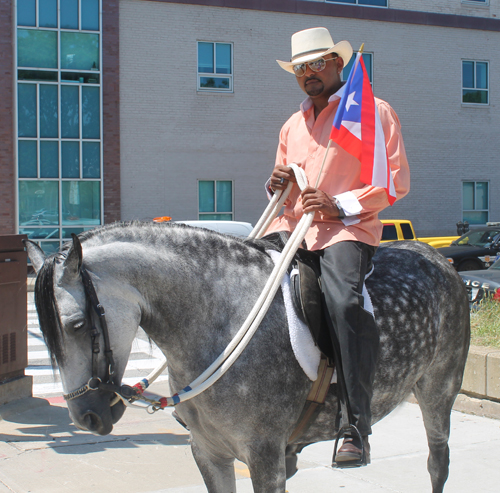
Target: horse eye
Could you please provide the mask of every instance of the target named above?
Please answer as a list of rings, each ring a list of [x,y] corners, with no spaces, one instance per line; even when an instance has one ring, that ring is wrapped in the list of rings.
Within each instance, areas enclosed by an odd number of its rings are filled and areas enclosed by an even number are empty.
[[[85,321],[82,321],[75,324],[74,324],[73,328],[76,333],[85,327]]]

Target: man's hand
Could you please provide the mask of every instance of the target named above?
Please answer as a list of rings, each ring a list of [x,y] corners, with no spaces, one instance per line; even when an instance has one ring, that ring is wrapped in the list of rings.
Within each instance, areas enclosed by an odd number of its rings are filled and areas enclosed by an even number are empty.
[[[327,217],[339,217],[339,210],[335,203],[335,199],[324,192],[308,185],[301,193],[303,209],[304,213],[313,212],[320,212]]]
[[[271,176],[270,187],[274,190],[284,190],[287,186],[289,181],[296,183],[295,175],[291,167],[286,166],[282,165],[276,165]]]

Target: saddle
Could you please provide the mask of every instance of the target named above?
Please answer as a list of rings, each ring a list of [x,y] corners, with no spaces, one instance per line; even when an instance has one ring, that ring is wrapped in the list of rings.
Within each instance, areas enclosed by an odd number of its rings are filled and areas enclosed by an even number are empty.
[[[306,432],[323,408],[327,396],[334,371],[334,351],[324,311],[325,307],[322,301],[320,261],[319,253],[308,251],[303,241],[303,248],[299,248],[289,267],[292,303],[298,316],[308,327],[314,342],[321,352],[321,357],[316,381],[312,385],[301,414],[294,430],[288,440],[289,445]],[[273,246],[275,250],[281,252],[290,236],[289,232],[274,232],[262,238]],[[296,471],[296,454],[291,453],[291,448],[287,447],[286,455],[287,473],[287,478],[291,477]]]
[[[298,317],[309,327],[312,338],[322,354],[332,361],[334,357],[333,346],[325,315],[325,308],[322,301],[320,259],[320,253],[306,249],[305,241],[302,248],[299,248],[288,269],[290,278],[292,302]],[[290,236],[290,232],[275,232],[261,238],[272,244],[277,251],[281,252]]]

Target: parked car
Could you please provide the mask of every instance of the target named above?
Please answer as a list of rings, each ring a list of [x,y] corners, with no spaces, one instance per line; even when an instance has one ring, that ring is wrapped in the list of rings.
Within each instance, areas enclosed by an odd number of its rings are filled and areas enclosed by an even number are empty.
[[[500,258],[487,269],[473,271],[461,272],[459,273],[463,280],[467,289],[470,304],[474,305],[478,303],[487,296],[494,300],[500,301]]]
[[[490,227],[482,229],[470,231],[454,241],[447,247],[437,248],[438,251],[447,258],[450,263],[459,271],[469,271],[486,269],[494,263],[500,255],[500,227]]]
[[[381,243],[396,241],[407,240],[419,241],[427,243],[436,248],[450,245],[452,241],[458,239],[459,236],[424,237],[417,237],[416,235],[411,221],[398,219],[399,220],[380,220],[383,224],[383,229]]]

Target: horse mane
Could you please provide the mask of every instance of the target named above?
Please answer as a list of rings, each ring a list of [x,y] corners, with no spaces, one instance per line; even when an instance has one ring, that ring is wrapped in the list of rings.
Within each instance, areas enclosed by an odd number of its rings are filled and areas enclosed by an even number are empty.
[[[37,276],[34,290],[35,294],[35,303],[38,315],[40,327],[49,352],[52,366],[56,367],[56,360],[61,361],[63,357],[61,334],[61,326],[58,314],[55,305],[53,276],[54,278],[54,269],[58,254],[54,254],[46,258],[46,259]]]
[[[167,242],[170,235],[165,235],[166,229],[179,230],[194,230],[203,235],[203,244],[205,248],[213,250],[230,240],[230,250],[239,250],[238,260],[243,264],[251,256],[255,262],[255,255],[248,255],[257,251],[265,254],[265,250],[273,246],[264,240],[256,240],[242,239],[209,230],[197,228],[187,225],[174,223],[170,224],[161,224],[136,221],[131,222],[116,222],[81,233],[77,236],[81,243],[108,243],[114,239],[119,239],[123,241],[146,241],[153,245]],[[55,303],[54,290],[54,277],[55,265],[64,259],[71,246],[71,242],[67,241],[62,247],[60,251],[47,257],[42,267],[38,273],[35,285],[35,303],[38,314],[40,327],[50,355],[52,366],[54,367],[63,360],[62,329]]]

